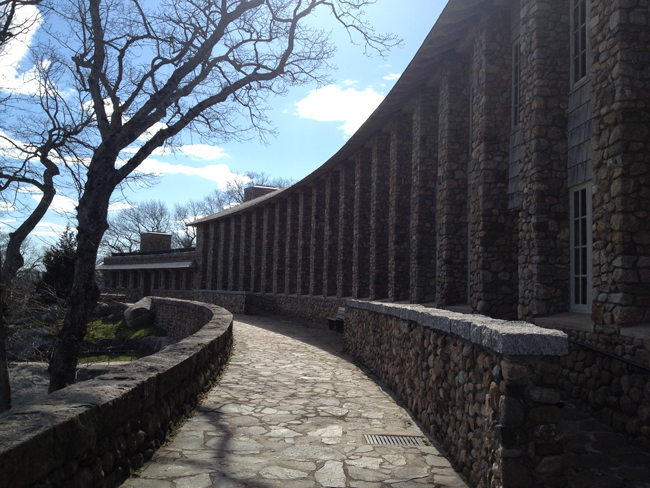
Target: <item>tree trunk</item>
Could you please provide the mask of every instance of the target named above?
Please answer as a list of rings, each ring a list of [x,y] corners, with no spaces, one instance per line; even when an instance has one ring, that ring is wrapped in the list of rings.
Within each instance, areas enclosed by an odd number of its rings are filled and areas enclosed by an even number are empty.
[[[8,363],[5,340],[6,340],[6,327],[4,321],[4,286],[0,285],[0,413],[5,411],[11,409],[11,392],[8,368]],[[0,269],[2,258],[0,254]]]
[[[74,382],[80,346],[86,334],[89,313],[95,306],[99,297],[99,290],[95,280],[95,267],[99,244],[108,226],[107,219],[109,200],[115,185],[109,172],[90,171],[83,195],[78,206],[78,218],[77,251],[73,283],[63,327],[57,339],[50,364],[50,378],[49,393],[54,392]]]

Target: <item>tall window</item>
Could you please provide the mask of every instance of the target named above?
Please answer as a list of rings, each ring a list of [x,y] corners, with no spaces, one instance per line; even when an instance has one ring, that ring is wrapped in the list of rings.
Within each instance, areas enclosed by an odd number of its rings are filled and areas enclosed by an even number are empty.
[[[572,49],[572,77],[574,84],[580,81],[587,75],[588,65],[588,47],[589,35],[588,31],[589,7],[589,0],[572,0],[571,25]]]
[[[513,128],[519,125],[520,121],[520,78],[521,74],[520,67],[520,44],[518,40],[513,44],[512,51],[512,124]]]
[[[591,196],[591,182],[571,190],[571,254],[571,311],[580,312],[586,313],[590,311],[592,259],[592,235]]]

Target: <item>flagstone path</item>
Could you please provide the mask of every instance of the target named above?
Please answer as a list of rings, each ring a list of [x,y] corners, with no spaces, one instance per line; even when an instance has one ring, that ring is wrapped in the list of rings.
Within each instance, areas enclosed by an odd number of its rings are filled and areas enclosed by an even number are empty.
[[[235,316],[234,332],[235,344],[233,356],[223,377],[190,419],[181,428],[173,441],[159,450],[153,460],[144,466],[139,477],[128,480],[123,486],[127,488],[236,488],[243,487],[266,488],[284,487],[289,488],[327,487],[375,488],[468,487],[436,447],[380,446],[367,444],[363,434],[424,435],[408,413],[353,363],[343,351],[342,336],[312,323],[282,317]]]

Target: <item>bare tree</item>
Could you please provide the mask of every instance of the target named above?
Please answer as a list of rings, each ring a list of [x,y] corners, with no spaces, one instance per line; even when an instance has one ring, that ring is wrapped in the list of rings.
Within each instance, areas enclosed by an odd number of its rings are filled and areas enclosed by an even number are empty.
[[[204,207],[201,201],[190,200],[185,204],[177,204],[174,206],[172,228],[173,235],[172,240],[174,247],[181,248],[190,248],[195,246],[196,238],[196,228],[186,225],[204,215]]]
[[[99,294],[94,277],[98,246],[107,227],[107,211],[112,192],[157,148],[169,143],[185,129],[217,142],[242,137],[246,130],[254,129],[263,132],[268,122],[264,114],[267,96],[286,93],[288,86],[327,81],[323,74],[334,51],[326,33],[308,24],[317,9],[327,10],[368,48],[383,53],[387,47],[396,43],[394,37],[375,34],[362,17],[362,10],[374,0],[172,0],[145,3],[138,0],[89,1],[71,0],[60,11],[68,25],[58,35],[62,49],[72,50],[66,56],[73,60],[76,89],[88,95],[96,116],[96,146],[87,166],[83,192],[78,205],[78,244],[74,283],[64,324],[55,347],[51,365],[50,391],[59,390],[74,381],[80,343],[85,335],[88,314],[96,302]],[[121,152],[135,144],[136,149],[122,160]],[[139,144],[138,139],[147,134],[146,142]]]
[[[158,200],[149,200],[141,203],[136,206],[119,211],[108,218],[108,228],[104,235],[102,246],[106,251],[118,253],[138,251],[140,246],[140,234],[147,232],[170,232],[172,225],[172,217],[165,203]]]

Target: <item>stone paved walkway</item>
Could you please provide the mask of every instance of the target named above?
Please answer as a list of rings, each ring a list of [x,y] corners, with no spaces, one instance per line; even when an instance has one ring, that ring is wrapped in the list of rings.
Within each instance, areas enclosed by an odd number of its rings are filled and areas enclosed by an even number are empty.
[[[365,443],[363,434],[423,435],[408,413],[342,353],[342,336],[308,323],[280,317],[236,316],[234,353],[225,375],[191,419],[185,423],[173,441],[160,449],[152,461],[143,467],[140,477],[128,480],[123,486],[130,488],[195,488],[220,487],[288,488],[327,487],[377,488],[463,487],[467,486],[435,447],[378,446]]]

